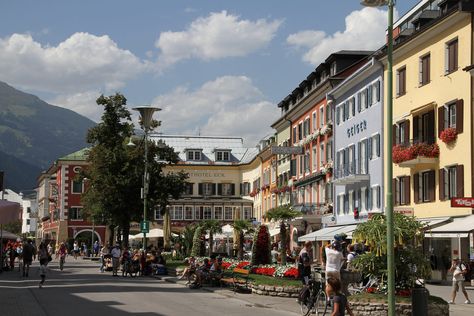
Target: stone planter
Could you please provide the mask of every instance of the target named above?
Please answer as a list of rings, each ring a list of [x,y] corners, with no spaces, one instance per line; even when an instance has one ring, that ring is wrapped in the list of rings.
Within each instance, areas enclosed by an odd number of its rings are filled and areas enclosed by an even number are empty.
[[[351,307],[355,315],[366,316],[386,316],[388,313],[388,305],[384,303],[378,303],[358,301],[359,302],[350,302]],[[445,316],[449,315],[449,305],[445,304],[444,305],[433,303],[429,303],[428,308],[427,315],[432,316]],[[412,314],[412,308],[411,304],[407,303],[400,303],[396,305],[396,315],[417,316]]]
[[[282,297],[292,297],[297,298],[299,293],[301,289],[301,287],[293,286],[289,286],[287,287],[283,286],[261,285],[251,285],[252,293],[259,295],[275,296]]]

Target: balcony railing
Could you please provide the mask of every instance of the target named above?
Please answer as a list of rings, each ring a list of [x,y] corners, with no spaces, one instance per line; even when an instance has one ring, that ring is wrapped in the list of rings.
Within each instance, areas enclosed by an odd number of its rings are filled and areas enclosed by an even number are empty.
[[[411,142],[402,144],[398,144],[392,147],[392,154],[393,162],[398,165],[402,167],[409,167],[420,164],[424,164],[435,163],[439,157],[440,152],[438,144],[434,143],[417,142],[416,140]]]
[[[368,168],[368,159],[364,160],[355,160],[345,164],[341,164],[337,166],[334,172],[334,180],[336,183],[345,184],[369,179]]]
[[[305,203],[301,204],[297,204],[292,207],[294,210],[298,210],[302,212],[305,216],[322,216],[327,214],[332,211],[331,210],[327,203]]]

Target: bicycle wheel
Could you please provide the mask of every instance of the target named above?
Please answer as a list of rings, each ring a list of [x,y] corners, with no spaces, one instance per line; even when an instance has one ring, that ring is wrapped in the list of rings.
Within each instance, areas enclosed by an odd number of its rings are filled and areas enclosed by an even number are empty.
[[[308,316],[313,308],[314,302],[314,298],[310,295],[309,295],[300,301],[300,305],[301,313],[303,316]]]
[[[322,316],[326,315],[327,309],[328,308],[327,303],[327,296],[325,292],[326,291],[320,290],[316,298],[316,305],[315,303],[316,315],[318,316]]]

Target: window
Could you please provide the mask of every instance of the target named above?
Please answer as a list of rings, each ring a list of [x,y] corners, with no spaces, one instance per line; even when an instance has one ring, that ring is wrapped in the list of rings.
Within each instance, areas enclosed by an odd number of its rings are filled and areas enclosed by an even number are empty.
[[[27,207],[27,213],[30,214],[31,212],[31,207]]]
[[[380,101],[380,80],[379,80],[375,82],[372,87],[372,104]]]
[[[202,219],[202,213],[203,207],[201,206],[196,206],[195,209],[194,217],[197,221],[198,220]]]
[[[344,194],[340,194],[338,197],[338,212],[339,214],[343,214],[344,210]]]
[[[428,84],[430,81],[430,54],[429,54],[420,58],[419,80],[419,84],[422,85]]]
[[[356,110],[355,98],[353,97],[349,99],[348,103],[349,109],[348,108],[349,114],[349,118],[355,116]]]
[[[342,106],[338,106],[336,109],[336,124],[339,125],[340,123],[341,107]]]
[[[374,186],[376,187],[372,187],[372,209],[381,209],[381,190],[380,186]]]
[[[324,125],[324,108],[325,107],[321,106],[319,112],[319,123],[320,127],[323,127]]]
[[[304,125],[304,136],[305,138],[308,134],[309,136],[310,130],[310,121],[308,117],[306,120],[305,118]]]
[[[435,200],[435,174],[434,170],[430,170],[424,172],[418,173],[414,175],[415,202],[416,203],[431,202]]]
[[[326,107],[326,123],[330,121],[332,118],[332,107],[328,104]]]
[[[230,159],[230,152],[228,151],[217,151],[216,154],[216,161],[229,161]]]
[[[320,145],[320,149],[319,158],[320,164],[319,162],[320,167],[322,167],[324,163],[325,152],[324,149],[324,143],[321,143]]]
[[[241,189],[241,195],[246,196],[250,194],[250,182],[244,182],[243,184],[242,182]]]
[[[367,155],[368,151],[368,147],[367,145],[368,141],[367,139],[360,142],[359,143],[359,170],[360,174],[366,174],[368,170],[368,159]]]
[[[192,195],[193,193],[193,183],[190,183],[186,182],[185,185],[184,191],[184,195]]]
[[[155,209],[154,212],[154,219],[157,220],[162,220],[163,218],[163,216],[161,214],[161,209],[159,208],[157,209]]]
[[[371,159],[376,159],[374,158],[380,157],[380,134],[379,134],[372,136],[371,140],[372,142],[371,151]]]
[[[190,161],[200,161],[201,159],[201,151],[194,151],[191,150],[187,151],[187,160]]]
[[[413,124],[414,142],[419,143],[417,142],[422,142],[430,144],[434,143],[435,139],[435,133],[434,110],[433,110],[420,116],[415,116],[413,119]]]
[[[406,92],[406,67],[404,67],[397,70],[397,87],[396,85],[397,91],[397,96],[401,96],[405,94]]]
[[[317,146],[314,146],[312,150],[312,167],[313,173],[316,169],[317,171]]]
[[[326,146],[326,162],[332,161],[333,160],[332,145],[332,141],[329,141]]]
[[[185,206],[184,209],[184,219],[187,220],[193,220],[194,209],[193,206]]]
[[[223,207],[221,206],[215,206],[214,209],[214,219],[218,220],[222,220],[223,218]]]
[[[72,193],[75,194],[79,194],[83,193],[83,183],[82,181],[74,180],[72,182]]]
[[[361,111],[362,111],[367,108],[368,108],[367,91],[365,88],[363,91],[361,91],[359,95],[360,99],[360,103]]]
[[[297,139],[297,131],[296,127],[297,126],[293,127],[293,143],[296,143]]]
[[[409,205],[410,203],[410,176],[403,176],[395,179],[393,179],[392,187],[393,187],[395,198],[395,205]]]
[[[302,176],[303,175],[304,167],[304,159],[305,157],[303,156],[298,157],[300,158],[299,161],[299,176]]]
[[[360,193],[360,201],[359,210],[360,212],[365,211],[367,210],[367,206],[365,196],[366,198],[366,192],[367,188],[366,187],[362,187]]]
[[[302,122],[298,124],[298,139],[301,141],[303,137],[303,124]]]
[[[447,190],[448,188],[447,192],[446,190],[447,198],[450,198],[457,197],[456,182],[457,184],[456,173],[456,167],[451,167],[447,168],[447,176],[448,174],[447,181]]]
[[[243,219],[246,220],[250,220],[252,217],[252,207],[250,206],[244,206],[243,211],[244,209]]]
[[[451,103],[453,104],[446,105],[446,108],[444,112],[445,118],[444,117],[445,122],[444,126],[447,128],[456,128],[456,103]]]
[[[394,141],[393,145],[404,144],[408,144],[409,140],[409,121],[405,120],[406,121],[401,122],[396,125],[395,126]]]
[[[458,197],[464,197],[464,165],[457,165],[455,166],[450,166],[439,170],[439,180],[440,184],[439,189],[440,200],[444,200],[453,198]]]
[[[211,219],[212,219],[212,207],[210,206],[203,206],[203,218],[204,220]]]
[[[446,44],[446,54],[445,73],[448,74],[453,72],[457,70],[458,68],[458,40],[456,39]]]
[[[322,191],[322,197],[323,199],[319,201],[321,202],[325,202],[332,203],[333,197],[333,185],[332,183],[328,183],[324,184],[324,182],[322,182],[320,187],[320,191]]]
[[[330,75],[333,76],[337,73],[337,66],[336,62],[333,62],[330,67]]]
[[[233,218],[233,208],[231,207],[226,206],[224,209],[224,219],[227,220],[232,220]]]
[[[208,196],[210,195],[214,195],[215,193],[215,184],[213,183],[202,183],[202,195]]]
[[[30,219],[26,219],[26,225],[30,225]]]
[[[350,108],[350,104],[349,100],[344,103],[344,121],[348,120],[350,117],[350,112],[351,114]]]
[[[222,192],[220,194],[224,196],[232,196],[234,193],[234,185],[231,183],[223,183],[222,185],[221,183],[222,190],[221,188]]]
[[[69,210],[68,217],[69,219],[74,220],[82,220],[82,207],[71,207]]]
[[[430,185],[429,180],[429,172],[428,174],[427,172],[422,174],[422,191],[421,189],[422,195],[422,201],[426,202],[429,201],[429,189]]]
[[[317,112],[313,112],[312,115],[312,125],[313,131],[317,129],[318,128],[317,123],[318,122],[317,119]]]
[[[305,173],[309,173],[310,171],[310,153],[311,152],[307,151],[304,157],[304,171]]]

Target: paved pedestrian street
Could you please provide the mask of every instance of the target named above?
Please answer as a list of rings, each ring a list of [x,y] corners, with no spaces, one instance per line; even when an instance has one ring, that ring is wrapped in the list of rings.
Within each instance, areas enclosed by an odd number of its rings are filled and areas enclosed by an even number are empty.
[[[68,256],[64,271],[59,271],[57,262],[53,260],[50,264],[45,286],[39,290],[39,275],[37,261],[33,267],[28,278],[22,278],[18,271],[0,273],[0,315],[11,316],[23,315],[46,316],[60,315],[64,316],[123,315],[202,315],[208,316],[217,315],[298,315],[298,306],[294,299],[282,298],[271,298],[248,294],[234,294],[227,289],[214,288],[210,291],[206,289],[191,290],[180,283],[173,283],[149,277],[125,278],[121,277],[112,277],[111,273],[100,273],[97,263],[80,259],[76,261]]]

